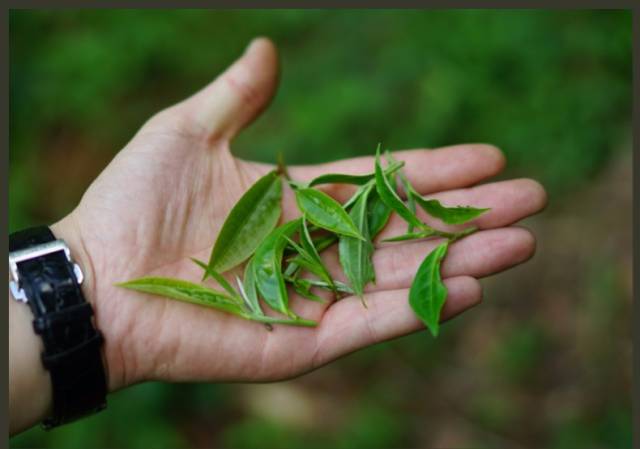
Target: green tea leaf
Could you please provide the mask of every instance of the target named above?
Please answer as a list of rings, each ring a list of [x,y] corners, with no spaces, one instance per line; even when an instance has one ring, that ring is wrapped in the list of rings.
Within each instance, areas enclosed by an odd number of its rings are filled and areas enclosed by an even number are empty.
[[[209,266],[218,272],[222,273],[246,260],[254,251],[260,243],[275,227],[281,214],[282,181],[276,171],[272,171],[258,180],[240,199],[231,211],[222,227],[212,251],[209,262]]]
[[[252,261],[256,285],[258,290],[267,304],[273,309],[286,315],[291,316],[296,316],[289,310],[288,303],[288,296],[282,272],[282,260],[284,249],[287,244],[287,240],[283,237],[289,237],[299,228],[301,219],[296,219],[274,229],[257,248],[254,254]]]
[[[395,242],[427,238],[432,237],[440,237],[447,238],[451,243],[475,232],[479,229],[472,226],[472,227],[464,229],[458,232],[449,232],[437,230],[433,228],[427,227],[422,231],[415,233],[409,233],[382,240],[384,242]]]
[[[297,282],[301,282],[307,284],[311,287],[316,287],[321,288],[327,290],[333,290],[331,285],[323,281],[315,279],[301,278],[292,278],[285,276],[285,280],[292,283]],[[333,284],[339,292],[348,294],[352,295],[356,293],[347,285],[337,280],[333,280]]]
[[[412,188],[408,179],[401,170],[398,174],[400,184],[403,188],[404,193],[407,198],[407,208],[416,216],[416,201],[411,193]],[[411,223],[408,224],[407,232],[409,233],[413,232],[415,226]]]
[[[394,187],[390,183],[388,177],[385,175],[380,162],[380,156],[379,147],[378,147],[375,164],[375,170],[376,188],[383,202],[397,213],[401,217],[410,224],[421,229],[425,226],[416,216],[404,203],[397,194]]]
[[[300,209],[309,221],[319,227],[335,233],[363,239],[352,220],[340,204],[326,194],[316,189],[309,188],[300,189],[295,192],[298,205]]]
[[[369,186],[369,183],[366,184],[358,187],[354,193],[342,206],[345,211],[348,211],[355,203]]]
[[[377,190],[372,190],[369,195],[369,200],[367,205],[368,223],[370,234],[372,239],[379,234],[386,225],[392,213],[392,209],[385,204],[380,197]]]
[[[300,234],[300,239],[303,247],[306,251],[317,264],[320,272],[317,274],[321,279],[329,284],[333,283],[331,276],[318,251],[312,238],[307,225],[307,220],[303,216],[302,227]]]
[[[266,316],[262,314],[247,313],[234,299],[221,292],[193,283],[177,279],[157,277],[146,277],[122,283],[116,285],[133,290],[151,294],[215,309],[235,315],[246,319],[268,324],[281,324],[310,327],[317,326],[316,322],[295,317],[291,319],[285,319]]]
[[[310,300],[322,303],[326,303],[327,301],[314,294],[311,290],[314,286],[305,279],[297,278],[292,283],[295,291],[301,296]]]
[[[359,296],[362,297],[365,285],[375,278],[375,274],[373,264],[371,258],[373,251],[373,246],[369,238],[368,222],[367,217],[367,207],[368,196],[370,188],[362,194],[351,210],[350,215],[359,230],[360,234],[364,236],[366,240],[362,240],[342,235],[339,239],[339,259],[344,272],[348,279],[354,292]]]
[[[434,217],[439,219],[445,223],[450,224],[461,224],[474,219],[491,209],[488,208],[477,208],[466,206],[447,207],[442,205],[438,200],[432,199],[426,199],[414,192],[409,196],[412,196],[425,212]]]
[[[375,176],[375,172],[363,175],[335,174],[327,174],[319,176],[310,181],[308,185],[310,187],[323,184],[345,184],[358,185],[360,186],[374,180]],[[404,164],[404,162],[395,161],[385,169],[386,174],[391,174],[401,168]]]
[[[339,183],[344,184],[361,185],[365,184],[373,178],[372,174],[362,175],[334,174],[325,174],[318,177],[314,179],[309,183],[309,187],[311,187],[322,184]]]
[[[335,234],[327,234],[313,239],[313,243],[317,250],[319,254],[320,253],[327,248],[336,242],[338,238]]]
[[[438,335],[439,329],[439,323],[441,310],[445,302],[447,294],[446,286],[442,282],[440,270],[442,261],[446,254],[448,247],[448,241],[441,244],[432,251],[424,260],[418,269],[410,289],[409,296],[409,302],[414,312],[424,323],[429,329],[434,337]]]
[[[219,273],[207,265],[206,263],[195,258],[191,258],[191,260],[205,271],[206,275],[213,277],[220,285],[223,288],[228,292],[230,296],[234,297],[238,297],[238,294],[228,281]]]
[[[242,296],[248,307],[254,315],[264,315],[258,297],[255,277],[254,258],[251,258],[245,267],[243,282],[239,285]]]
[[[299,254],[292,259],[291,258],[291,263],[303,268],[312,273],[324,278],[328,274],[322,262],[319,258],[317,259],[304,248],[303,248],[294,241],[287,237],[284,237],[288,242]]]
[[[203,286],[182,280],[159,277],[146,277],[118,284],[117,285],[129,289],[173,299],[198,305],[213,308],[240,316],[245,317],[246,315],[240,306],[234,298],[223,293]]]
[[[319,253],[323,251],[330,246],[335,243],[338,239],[337,235],[332,233],[313,238],[313,243]],[[285,272],[285,276],[294,276],[299,271],[300,267],[294,263],[295,259],[290,261],[286,267]]]

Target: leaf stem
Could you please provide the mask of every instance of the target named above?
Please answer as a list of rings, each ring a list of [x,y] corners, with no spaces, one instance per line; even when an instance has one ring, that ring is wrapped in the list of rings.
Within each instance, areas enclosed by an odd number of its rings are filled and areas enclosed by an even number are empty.
[[[272,324],[282,324],[299,326],[308,327],[315,327],[318,323],[314,321],[301,318],[298,317],[294,319],[277,318],[266,316],[247,315],[246,318],[255,321],[263,323]]]
[[[478,228],[474,226],[471,227],[463,230],[459,232],[450,234],[449,239],[451,243],[452,243],[475,232],[479,229]]]
[[[277,173],[283,176],[287,181],[291,181],[292,180],[289,174],[284,158],[284,153],[281,151],[279,151],[277,157]]]

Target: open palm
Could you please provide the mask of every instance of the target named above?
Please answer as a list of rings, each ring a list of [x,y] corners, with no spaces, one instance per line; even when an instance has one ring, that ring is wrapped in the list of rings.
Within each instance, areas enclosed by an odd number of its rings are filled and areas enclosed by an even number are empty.
[[[427,241],[391,245],[379,244],[373,258],[378,281],[366,292],[367,309],[354,296],[322,304],[291,295],[291,307],[299,315],[319,322],[315,329],[280,325],[269,331],[265,326],[217,311],[119,288],[114,283],[145,276],[165,276],[197,281],[203,272],[189,258],[207,259],[212,245],[229,211],[251,184],[273,167],[232,157],[229,141],[268,104],[277,83],[277,57],[273,45],[266,39],[256,39],[241,58],[209,86],[183,102],[161,112],[148,121],[89,188],[76,210],[52,228],[68,242],[86,270],[86,295],[95,306],[97,325],[105,335],[105,354],[111,391],[142,380],[276,380],[298,375],[362,347],[421,329],[407,302],[408,288],[420,262],[436,243]],[[520,179],[471,187],[501,171],[505,163],[502,154],[492,146],[476,144],[429,150],[399,151],[393,156],[406,162],[406,174],[420,193],[441,199],[446,204],[471,204],[492,209],[473,223],[483,230],[453,244],[442,270],[449,293],[441,319],[449,318],[481,301],[481,288],[477,280],[527,260],[534,253],[535,239],[526,229],[508,226],[540,210],[546,202],[544,190],[535,181]],[[371,173],[373,158],[364,157],[320,165],[289,167],[291,177],[302,182],[326,172]],[[377,240],[404,232],[407,225],[394,215]],[[299,215],[290,190],[284,189],[283,221]],[[335,247],[322,254],[334,277],[341,279]],[[328,189],[328,193],[344,201],[353,191],[347,186]]]

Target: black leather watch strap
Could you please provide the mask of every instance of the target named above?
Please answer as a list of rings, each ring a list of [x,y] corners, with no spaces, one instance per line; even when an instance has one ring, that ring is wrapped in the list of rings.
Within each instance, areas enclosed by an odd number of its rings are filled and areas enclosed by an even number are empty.
[[[86,302],[71,263],[62,250],[24,261],[18,264],[20,283],[34,316],[33,329],[42,337],[44,344],[42,360],[51,377],[53,393],[53,415],[42,424],[48,428],[69,422],[102,409],[106,406],[106,380],[100,350],[103,339],[101,334],[92,323],[93,308]],[[47,227],[25,230],[10,236],[10,252],[56,240],[53,234]]]
[[[49,228],[45,226],[39,226],[15,232],[10,235],[9,242],[9,251],[11,252],[55,240],[55,236]]]

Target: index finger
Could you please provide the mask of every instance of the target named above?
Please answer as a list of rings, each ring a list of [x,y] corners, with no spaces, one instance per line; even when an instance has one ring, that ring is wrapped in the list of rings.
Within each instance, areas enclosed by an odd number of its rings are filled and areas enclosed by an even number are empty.
[[[501,151],[494,146],[485,144],[462,144],[434,149],[421,149],[397,151],[392,153],[395,158],[405,162],[404,171],[412,185],[419,193],[423,194],[470,186],[501,172],[505,165],[505,158]],[[327,173],[341,173],[355,175],[373,173],[375,160],[373,156],[365,156],[314,165],[293,166],[288,169],[294,179],[305,182]],[[344,201],[349,198],[354,189],[345,189],[341,184],[322,187],[339,201]]]

